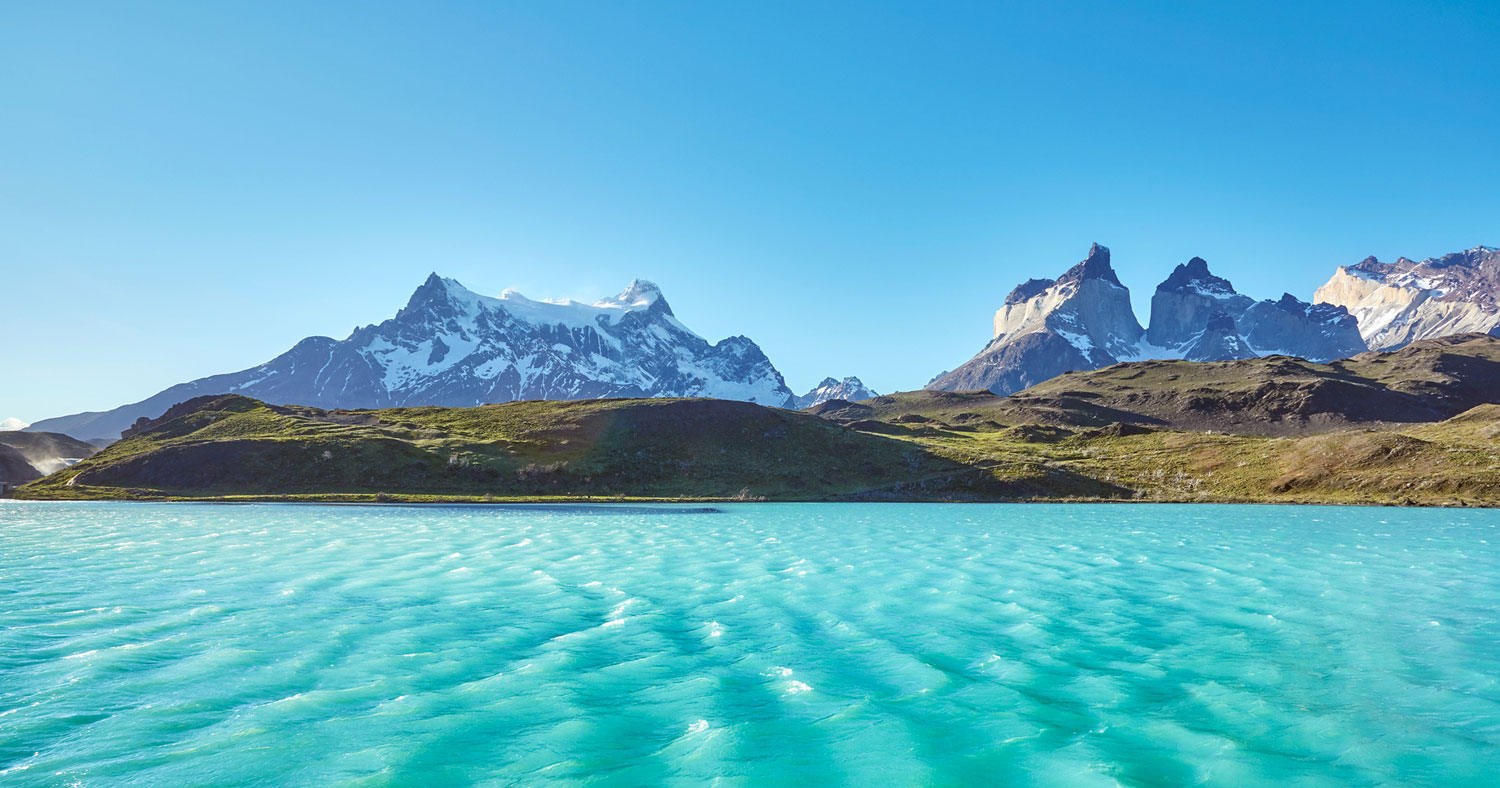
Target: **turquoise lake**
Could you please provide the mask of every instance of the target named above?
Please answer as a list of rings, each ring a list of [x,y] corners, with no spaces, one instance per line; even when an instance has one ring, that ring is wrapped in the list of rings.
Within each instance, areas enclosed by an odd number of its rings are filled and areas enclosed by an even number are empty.
[[[703,507],[344,507],[286,505],[42,504],[0,501],[0,786],[363,786],[532,785],[1497,786],[1500,763],[1500,512],[1332,507],[1101,505],[746,504]]]

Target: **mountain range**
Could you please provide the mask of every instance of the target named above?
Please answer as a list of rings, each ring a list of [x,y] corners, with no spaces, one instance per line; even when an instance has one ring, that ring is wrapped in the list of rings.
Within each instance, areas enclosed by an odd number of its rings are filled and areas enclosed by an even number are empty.
[[[1318,301],[1345,308],[1357,319],[1363,339],[1374,350],[1398,348],[1417,340],[1468,332],[1495,333],[1500,326],[1500,249],[1482,246],[1418,262],[1402,257],[1391,263],[1382,263],[1372,256],[1356,264],[1339,268],[1331,279],[1316,291],[1314,298]]]
[[[1399,351],[1369,352],[1325,365],[1284,356],[1226,361],[1149,360],[1061,376],[1014,396],[983,391],[915,391],[855,401],[830,400],[801,412],[725,400],[666,398],[512,402],[468,408],[412,407],[353,411],[271,405],[234,394],[191,398],[133,429],[119,443],[15,491],[17,497],[40,499],[332,500],[353,502],[564,501],[649,499],[810,500],[1147,500],[1155,501],[1500,505],[1500,473],[1493,448],[1500,433],[1500,337],[1469,334],[1412,343]]]
[[[1013,393],[1070,371],[1096,369],[1124,361],[1149,359],[1230,360],[1279,353],[1322,362],[1366,350],[1355,320],[1344,308],[1303,302],[1288,294],[1276,301],[1256,301],[1237,292],[1228,280],[1211,273],[1205,260],[1196,257],[1175,269],[1153,294],[1149,326],[1143,329],[1133,313],[1128,290],[1113,272],[1108,248],[1094,243],[1085,259],[1054,280],[1032,279],[1013,290],[995,314],[992,340],[968,362],[932,381],[927,388],[942,390],[984,389],[1000,394]]]
[[[1177,266],[1153,293],[1148,325],[1142,328],[1132,311],[1128,292],[1111,267],[1109,249],[1095,243],[1085,258],[1056,279],[1031,279],[1014,288],[995,313],[991,340],[968,362],[933,379],[926,387],[936,390],[984,390],[1007,395],[1073,371],[1097,369],[1122,362],[1148,360],[1224,361],[1274,355],[1294,356],[1319,363],[1349,357],[1371,349],[1396,349],[1415,341],[1469,332],[1496,333],[1500,326],[1500,251],[1483,247],[1418,263],[1403,258],[1389,265],[1372,259],[1340,268],[1309,304],[1288,293],[1277,299],[1255,300],[1237,292],[1229,280],[1214,274],[1199,256]]]
[[[138,422],[157,418],[173,404],[204,395],[234,393],[281,405],[297,404],[325,408],[375,408],[420,405],[460,407],[528,399],[562,400],[643,397],[711,397],[789,408],[810,408],[831,400],[855,401],[876,396],[857,378],[825,379],[802,396],[795,395],[759,346],[743,335],[710,343],[679,322],[658,287],[644,280],[633,280],[619,295],[590,303],[530,299],[509,289],[496,298],[481,295],[434,273],[412,295],[405,306],[388,320],[356,329],[343,341],[315,335],[260,366],[180,383],[138,402],[111,409],[43,420],[26,428],[96,441],[111,441]],[[1093,244],[1084,259],[1054,279],[1029,279],[1010,292],[994,315],[990,340],[971,360],[927,384],[933,390],[984,390],[1007,395],[1067,373],[1150,359],[1222,361],[1283,354],[1320,362],[1462,332],[1500,333],[1500,251],[1486,246],[1417,262],[1402,258],[1387,264],[1372,258],[1340,268],[1309,304],[1290,294],[1258,301],[1240,293],[1198,256],[1176,267],[1153,292],[1149,321],[1142,327],[1104,246]]]
[[[480,296],[453,280],[433,274],[413,293],[405,307],[390,320],[356,329],[344,340],[311,336],[265,364],[237,372],[207,377],[174,386],[143,400],[106,411],[42,420],[28,429],[64,432],[82,439],[116,437],[139,420],[157,418],[173,404],[207,394],[235,393],[275,403],[334,408],[367,408],[419,405],[465,406],[529,399],[580,399],[637,397],[712,397],[784,407],[797,399],[760,348],[746,336],[733,336],[711,344],[679,322],[658,287],[649,281],[633,280],[619,295],[594,302],[532,300],[510,289],[495,297]]]

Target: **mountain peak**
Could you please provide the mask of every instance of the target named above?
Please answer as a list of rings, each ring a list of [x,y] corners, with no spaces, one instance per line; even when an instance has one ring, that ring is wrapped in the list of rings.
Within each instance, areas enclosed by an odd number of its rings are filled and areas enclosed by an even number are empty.
[[[1202,294],[1217,297],[1236,296],[1236,291],[1228,280],[1211,273],[1207,263],[1203,258],[1195,256],[1186,263],[1176,266],[1168,278],[1158,285],[1157,291],[1165,291],[1194,290]]]
[[[792,404],[798,408],[806,408],[815,406],[831,400],[859,401],[875,397],[877,394],[862,383],[858,377],[850,376],[839,380],[832,377],[826,377],[803,396],[795,397]]]
[[[632,280],[618,295],[595,302],[594,306],[633,309],[651,309],[671,316],[672,312],[663,296],[660,287],[651,281],[637,278]]]
[[[604,300],[614,303],[624,305],[647,305],[661,299],[661,290],[654,282],[637,278],[632,280],[617,296]]]
[[[404,311],[416,311],[451,300],[451,295],[455,290],[459,292],[469,292],[455,280],[442,277],[433,271],[426,279],[411,295]]]
[[[1071,268],[1056,281],[1062,283],[1092,279],[1098,279],[1109,282],[1117,286],[1123,286],[1110,264],[1110,250],[1106,247],[1093,242],[1085,259]]]

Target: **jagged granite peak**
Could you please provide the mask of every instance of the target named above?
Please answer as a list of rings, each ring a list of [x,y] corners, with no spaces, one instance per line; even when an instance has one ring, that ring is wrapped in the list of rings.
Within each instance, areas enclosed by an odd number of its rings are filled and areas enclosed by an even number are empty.
[[[1059,283],[1089,279],[1099,279],[1123,287],[1110,263],[1110,249],[1097,243],[1092,243],[1086,258],[1066,271],[1057,281]]]
[[[1086,257],[1055,280],[1033,279],[1012,291],[995,315],[991,342],[967,363],[934,379],[927,388],[947,390],[987,389],[1005,395],[1067,371],[1101,367],[1135,354],[1144,331],[1131,310],[1128,289],[1122,285],[1111,266],[1109,248],[1093,243]]]
[[[852,402],[874,398],[879,395],[869,388],[857,377],[850,376],[839,380],[829,377],[824,379],[805,394],[797,398],[793,406],[799,409],[810,408],[831,400],[840,400]]]
[[[433,274],[424,281],[393,319],[355,329],[346,340],[310,336],[270,362],[239,372],[209,377],[174,386],[147,399],[104,412],[79,414],[38,422],[29,429],[57,431],[85,439],[116,437],[140,418],[155,418],[175,403],[200,395],[234,393],[276,404],[295,404],[326,408],[369,408],[414,405],[466,406],[525,399],[574,399],[681,396],[743,400],[776,407],[793,406],[796,398],[755,342],[738,335],[711,344],[678,322],[657,285],[636,279],[617,295],[587,304],[569,300],[533,300],[511,289],[496,297],[477,294],[455,280]]]
[[[1157,286],[1157,291],[1188,291],[1216,298],[1230,298],[1238,295],[1230,281],[1211,273],[1205,259],[1195,256],[1185,264],[1178,265],[1168,277]]]
[[[1205,330],[1207,321],[1220,312],[1233,319],[1253,303],[1251,298],[1237,293],[1229,280],[1213,275],[1202,257],[1193,257],[1188,263],[1177,266],[1153,293],[1150,317],[1146,333],[1147,355],[1178,357],[1203,360],[1189,356],[1185,346]]]
[[[1349,357],[1369,349],[1360,334],[1355,318],[1343,307],[1326,304],[1314,304],[1303,301],[1288,293],[1277,300],[1265,300],[1252,304],[1238,319],[1242,335],[1258,355],[1291,355],[1318,362],[1323,362]]]
[[[1113,272],[1108,248],[1094,243],[1086,258],[1055,280],[1031,279],[1014,289],[995,315],[991,341],[981,352],[960,367],[935,377],[926,388],[945,390],[987,389],[998,394],[1009,394],[1065,372],[1091,370],[1123,361],[1148,359],[1235,360],[1276,353],[1323,361],[1350,356],[1367,350],[1356,323],[1345,309],[1305,303],[1292,296],[1258,302],[1236,291],[1229,280],[1213,274],[1204,258],[1196,256],[1175,268],[1153,293],[1149,326],[1144,331],[1136,321],[1127,291]]]
[[[1344,306],[1356,318],[1361,334],[1372,349],[1396,349],[1414,341],[1468,332],[1500,334],[1500,248],[1478,246],[1465,250],[1419,261],[1403,257],[1386,264],[1371,256],[1355,264],[1338,268],[1332,278],[1314,293],[1315,302]]]
[[[1231,360],[1269,354],[1292,355],[1321,362],[1344,357],[1366,350],[1355,323],[1345,312],[1315,307],[1286,293],[1279,301],[1256,301],[1236,292],[1229,280],[1213,275],[1202,258],[1197,257],[1178,267],[1159,285],[1151,300],[1152,311],[1141,358],[1182,358],[1195,361]],[[1222,330],[1222,315],[1234,323],[1238,338],[1219,337],[1208,325],[1214,320]]]

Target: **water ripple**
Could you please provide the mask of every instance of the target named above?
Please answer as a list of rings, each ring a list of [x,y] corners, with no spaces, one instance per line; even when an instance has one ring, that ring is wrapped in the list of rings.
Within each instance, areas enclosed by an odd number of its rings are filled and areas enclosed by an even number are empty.
[[[1500,512],[1215,506],[728,505],[720,507],[380,507],[1,504],[0,513],[0,778],[4,785],[394,786],[399,785],[1112,785],[1489,786],[1500,763]]]

